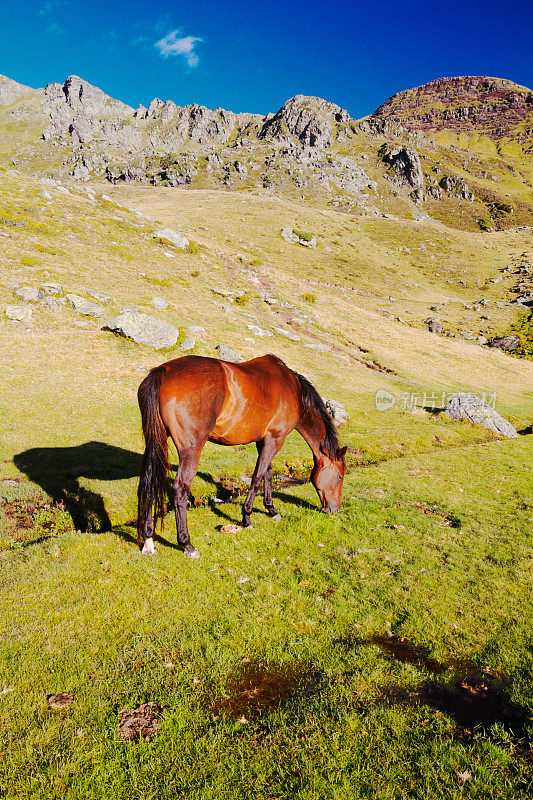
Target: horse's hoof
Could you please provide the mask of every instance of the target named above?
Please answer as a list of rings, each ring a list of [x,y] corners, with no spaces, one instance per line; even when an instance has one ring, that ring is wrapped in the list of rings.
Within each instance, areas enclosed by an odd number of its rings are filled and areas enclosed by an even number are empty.
[[[200,558],[201,554],[194,546],[190,546],[184,549],[184,555],[189,558],[196,559]]]
[[[143,548],[142,547],[141,553],[145,555],[154,555],[156,554],[156,550],[152,539],[150,538],[145,541]]]
[[[270,518],[274,521],[280,521],[282,518],[280,513],[276,513]]]

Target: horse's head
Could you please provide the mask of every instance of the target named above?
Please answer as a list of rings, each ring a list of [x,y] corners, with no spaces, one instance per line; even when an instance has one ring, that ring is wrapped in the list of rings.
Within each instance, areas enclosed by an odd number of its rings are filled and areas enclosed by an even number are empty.
[[[321,504],[321,511],[328,513],[335,513],[340,510],[342,497],[342,489],[343,479],[346,472],[345,454],[348,447],[344,447],[337,450],[333,458],[328,453],[321,449],[319,456],[315,458],[315,465],[311,474],[311,480],[318,494]]]

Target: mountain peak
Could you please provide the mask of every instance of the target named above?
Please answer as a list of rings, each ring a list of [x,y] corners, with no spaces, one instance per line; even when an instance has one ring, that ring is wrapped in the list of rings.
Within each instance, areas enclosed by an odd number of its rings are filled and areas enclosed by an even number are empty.
[[[388,119],[401,124],[409,130],[428,131],[450,130],[456,133],[481,133],[497,140],[508,135],[525,120],[533,120],[533,94],[531,90],[506,79],[483,76],[458,76],[440,78],[417,87],[400,92],[392,96],[372,114],[372,118]]]

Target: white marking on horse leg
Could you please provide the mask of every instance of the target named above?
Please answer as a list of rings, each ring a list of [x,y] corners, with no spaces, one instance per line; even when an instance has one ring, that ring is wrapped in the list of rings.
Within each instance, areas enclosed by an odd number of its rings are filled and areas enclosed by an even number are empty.
[[[156,550],[153,541],[152,537],[146,539],[143,547],[141,553],[147,555],[156,555]]]

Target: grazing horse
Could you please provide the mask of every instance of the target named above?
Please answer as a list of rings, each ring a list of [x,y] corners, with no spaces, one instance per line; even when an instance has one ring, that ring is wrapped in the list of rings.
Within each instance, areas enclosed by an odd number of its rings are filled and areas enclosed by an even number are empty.
[[[168,470],[168,435],[173,439],[179,455],[179,464],[172,490],[179,546],[188,557],[197,558],[200,554],[191,543],[187,526],[186,507],[192,481],[198,469],[200,454],[207,440],[222,445],[257,443],[258,458],[243,508],[243,527],[250,527],[250,516],[257,491],[264,478],[264,504],[272,519],[281,519],[272,502],[272,460],[282,446],[287,435],[295,428],[312,449],[314,460],[311,480],[320,498],[322,512],[337,512],[341,506],[342,484],[346,470],[345,447],[340,450],[332,419],[317,391],[307,379],[291,370],[275,355],[266,355],[243,363],[233,363],[205,357],[187,356],[165,363],[151,370],[139,387],[138,396],[146,447],[142,461],[138,493],[138,543],[144,554],[154,554],[153,533],[158,520],[163,520]]]

